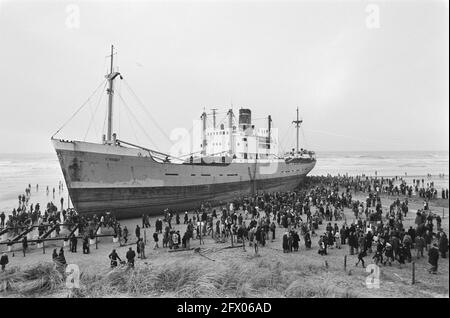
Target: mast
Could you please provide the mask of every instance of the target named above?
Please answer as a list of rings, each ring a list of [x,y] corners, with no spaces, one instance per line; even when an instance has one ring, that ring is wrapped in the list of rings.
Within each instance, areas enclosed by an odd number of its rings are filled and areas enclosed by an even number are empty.
[[[114,80],[118,75],[122,80],[122,75],[118,72],[114,72],[113,69],[113,65],[114,47],[115,46],[111,45],[111,52],[110,59],[111,57],[110,66],[110,72],[109,74],[105,76],[107,78],[109,86],[107,90],[108,98],[108,115],[107,130],[106,143],[110,143],[112,142],[112,138],[113,132],[112,134],[113,126],[113,105],[114,85]]]
[[[228,115],[228,119],[229,137],[229,144],[230,142],[229,152],[230,156],[234,154],[234,149],[233,130],[233,110],[231,109],[229,109],[227,115]]]
[[[213,108],[212,110],[213,120],[213,128],[216,129],[216,112],[217,108]]]
[[[296,115],[296,120],[292,122],[296,125],[296,154],[300,153],[299,152],[299,129],[300,125],[302,122],[302,120],[299,120],[299,110],[297,106]]]
[[[271,143],[271,127],[272,119],[270,114],[268,117],[268,134],[267,141],[268,147],[266,148],[270,149]]]
[[[201,153],[204,157],[206,154],[206,143],[207,145],[206,136],[206,121],[207,115],[205,111],[204,111],[201,116],[202,124],[202,149]]]

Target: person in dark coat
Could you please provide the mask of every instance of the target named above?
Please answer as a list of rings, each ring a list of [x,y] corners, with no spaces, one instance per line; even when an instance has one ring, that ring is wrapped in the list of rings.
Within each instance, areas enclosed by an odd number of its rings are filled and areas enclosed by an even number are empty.
[[[297,232],[293,232],[293,247],[294,251],[298,251],[299,247],[299,243],[300,239],[298,234]]]
[[[434,243],[430,248],[428,252],[428,261],[431,266],[428,273],[437,274],[438,265],[439,253],[438,248],[436,243]]]
[[[399,246],[398,250],[397,259],[399,263],[399,267],[400,266],[403,264],[405,264],[405,262],[407,255],[406,248],[404,244],[400,243]]]
[[[83,241],[83,254],[89,254],[90,250],[89,245],[88,236],[86,236],[88,235],[84,236]]]
[[[272,221],[271,225],[270,226],[270,231],[272,232],[272,236],[271,241],[275,240],[275,236],[276,226],[274,222]]]
[[[6,253],[3,253],[0,259],[0,263],[2,271],[4,271],[6,267],[6,266],[9,262],[9,261],[8,257]]]
[[[59,252],[58,257],[59,258],[57,258],[61,265],[66,265],[67,263],[64,255],[64,251],[62,247],[61,248]]]
[[[159,240],[158,233],[156,232],[154,232],[153,237],[155,243],[154,248],[154,249],[159,248],[158,242]]]
[[[283,250],[284,254],[285,253],[289,252],[289,239],[288,235],[289,236],[288,232],[285,232],[283,236],[282,244]]]
[[[376,265],[380,264],[378,263],[383,263],[383,252],[384,246],[380,238],[377,243],[376,250],[376,252],[374,256],[373,255],[373,260],[374,260]]]
[[[131,247],[130,247],[126,254],[126,256],[128,264],[129,267],[134,268],[134,265],[136,253],[133,251]]]
[[[53,251],[52,255],[52,259],[54,260],[58,258],[58,255],[56,247]]]
[[[25,257],[28,246],[28,241],[26,236],[24,236],[22,242],[23,256]]]
[[[312,240],[311,242],[311,237],[309,232],[307,232],[304,237],[305,242],[305,246],[307,249],[311,248]]]
[[[127,244],[128,236],[129,232],[126,226],[124,226],[123,233],[124,244]]]
[[[140,238],[140,229],[139,225],[137,225],[135,230],[135,234],[138,241]]]
[[[110,255],[109,253],[109,258],[111,262],[111,268],[113,268],[117,267],[118,263],[117,264],[117,260],[122,261],[118,255],[115,249],[113,249],[111,253]]]
[[[446,258],[446,256],[448,249],[448,240],[447,235],[443,232],[440,233],[439,244],[439,252],[441,253],[441,257],[444,258]]]
[[[367,256],[367,250],[365,248],[361,248],[361,250],[358,254],[358,262],[354,265],[357,266],[358,266],[359,262],[363,262],[362,263],[363,268],[365,268],[365,263],[363,258],[366,256]]]
[[[76,253],[77,252],[77,248],[78,240],[76,236],[74,235],[73,235],[70,240],[71,242],[71,247],[70,245],[71,251],[72,253]]]

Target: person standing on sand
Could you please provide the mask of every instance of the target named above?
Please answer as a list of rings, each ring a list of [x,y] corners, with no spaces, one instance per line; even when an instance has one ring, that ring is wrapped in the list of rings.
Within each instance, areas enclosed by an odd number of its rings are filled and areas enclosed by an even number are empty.
[[[131,247],[130,247],[126,254],[127,261],[130,268],[134,268],[134,265],[136,253],[133,251]]]
[[[416,256],[418,260],[419,259],[422,257],[424,257],[424,253],[423,253],[425,245],[426,245],[424,237],[422,236],[417,235],[415,239],[415,247],[417,252]]]
[[[67,264],[64,254],[64,249],[61,247],[58,257],[58,259],[61,264],[61,265],[65,266]]]
[[[89,254],[89,248],[88,235],[85,235],[83,239],[83,254]]]
[[[428,252],[428,261],[431,266],[428,273],[437,274],[438,265],[439,253],[436,242],[431,247]]]
[[[365,263],[363,258],[366,256],[367,256],[367,252],[365,248],[361,248],[361,250],[358,254],[358,261],[355,265],[355,266],[359,266],[358,265],[361,260],[363,268],[365,268]]]
[[[113,268],[117,267],[118,263],[117,262],[118,259],[120,262],[122,261],[118,255],[115,249],[113,249],[111,253],[112,254],[108,254],[110,255],[108,256],[111,262],[110,265],[111,263],[111,268]]]
[[[446,254],[449,248],[447,235],[443,232],[442,231],[439,240],[439,249],[442,258],[446,258],[447,257]]]
[[[145,244],[143,239],[140,239],[138,243],[140,252],[140,257],[141,259],[145,259],[146,258],[145,253]]]
[[[128,230],[126,226],[124,226],[123,233],[123,235],[124,243],[127,244],[129,231]]]
[[[22,242],[23,255],[24,257],[26,256],[26,252],[28,247],[28,243],[27,238],[28,237],[24,236]]]
[[[77,251],[77,245],[78,241],[76,236],[74,235],[72,235],[71,240],[70,238],[71,244],[70,249],[72,253],[76,253]]]
[[[155,243],[154,248],[155,249],[159,248],[158,241],[159,241],[158,234],[157,232],[154,232],[153,237]]]
[[[56,247],[53,251],[52,256],[52,260],[56,261],[54,260],[56,260],[58,256],[58,255]]]
[[[272,236],[271,241],[272,243],[275,239],[276,226],[274,221],[273,220],[270,226],[270,231],[272,232]]]
[[[2,271],[5,271],[6,266],[9,262],[9,261],[8,257],[6,253],[2,253],[2,255],[0,259],[0,263]]]
[[[135,234],[138,241],[140,238],[140,229],[139,225],[136,225]]]

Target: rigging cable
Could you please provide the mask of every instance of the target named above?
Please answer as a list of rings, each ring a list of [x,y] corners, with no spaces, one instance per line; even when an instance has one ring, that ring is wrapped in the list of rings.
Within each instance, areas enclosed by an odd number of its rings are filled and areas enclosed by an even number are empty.
[[[160,127],[156,121],[151,115],[148,110],[131,87],[127,81],[127,80],[124,79],[125,84],[126,86],[134,96],[136,99],[138,103],[144,110],[153,123],[160,131],[168,141],[172,141],[171,140],[164,130]]]
[[[128,105],[125,105],[125,108],[128,120],[132,131],[135,138],[137,144],[140,144],[140,142],[138,138],[135,130],[132,121],[130,114],[131,110],[126,106]]]
[[[91,126],[96,114],[100,104],[103,98],[103,95],[105,94],[100,94],[100,98],[99,99],[96,107],[94,111],[94,113],[92,113],[92,108],[90,104],[91,116],[91,120],[90,120],[88,128],[84,137],[83,141],[85,141],[89,132]],[[107,83],[106,80],[102,90],[104,91],[106,87]],[[98,133],[95,127],[95,123],[94,125],[95,133],[98,134]]]
[[[57,134],[73,119],[90,100],[97,92],[99,88],[103,85],[106,80],[103,80],[100,84],[89,97],[75,112],[54,134],[50,137],[52,138]]]
[[[129,112],[134,120],[135,120],[138,125],[142,130],[147,137],[154,146],[156,146],[155,142],[153,140],[148,134],[145,129],[144,129],[140,123],[131,111],[127,104],[126,103],[121,95],[122,94],[118,94],[119,98],[121,99],[123,103],[126,107]]]

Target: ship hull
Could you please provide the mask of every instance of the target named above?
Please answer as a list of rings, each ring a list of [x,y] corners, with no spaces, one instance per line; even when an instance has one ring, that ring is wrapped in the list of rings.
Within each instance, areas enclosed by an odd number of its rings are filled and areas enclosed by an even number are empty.
[[[316,161],[287,164],[283,161],[275,162],[238,162],[223,166],[178,164],[156,162],[150,154],[146,155],[137,149],[77,142],[66,142],[53,140],[72,203],[80,214],[111,212],[121,219],[138,217],[145,213],[149,215],[160,215],[167,208],[177,211],[184,211],[199,207],[201,202],[224,203],[232,201],[237,197],[260,191],[288,191],[294,189],[314,167]]]
[[[168,187],[153,187],[111,188],[83,188],[69,189],[71,199],[74,203],[78,211],[82,213],[99,213],[107,211],[113,211],[115,215],[121,218],[129,218],[138,217],[145,213],[149,215],[160,215],[167,208],[177,211],[187,211],[199,207],[201,202],[209,202],[213,204],[217,204],[229,202],[240,196],[252,193],[252,186],[245,182],[236,182],[234,183],[208,184],[200,186]],[[256,181],[256,191],[288,191],[293,189],[302,182],[303,177],[287,177],[269,180],[271,181],[263,180]]]

